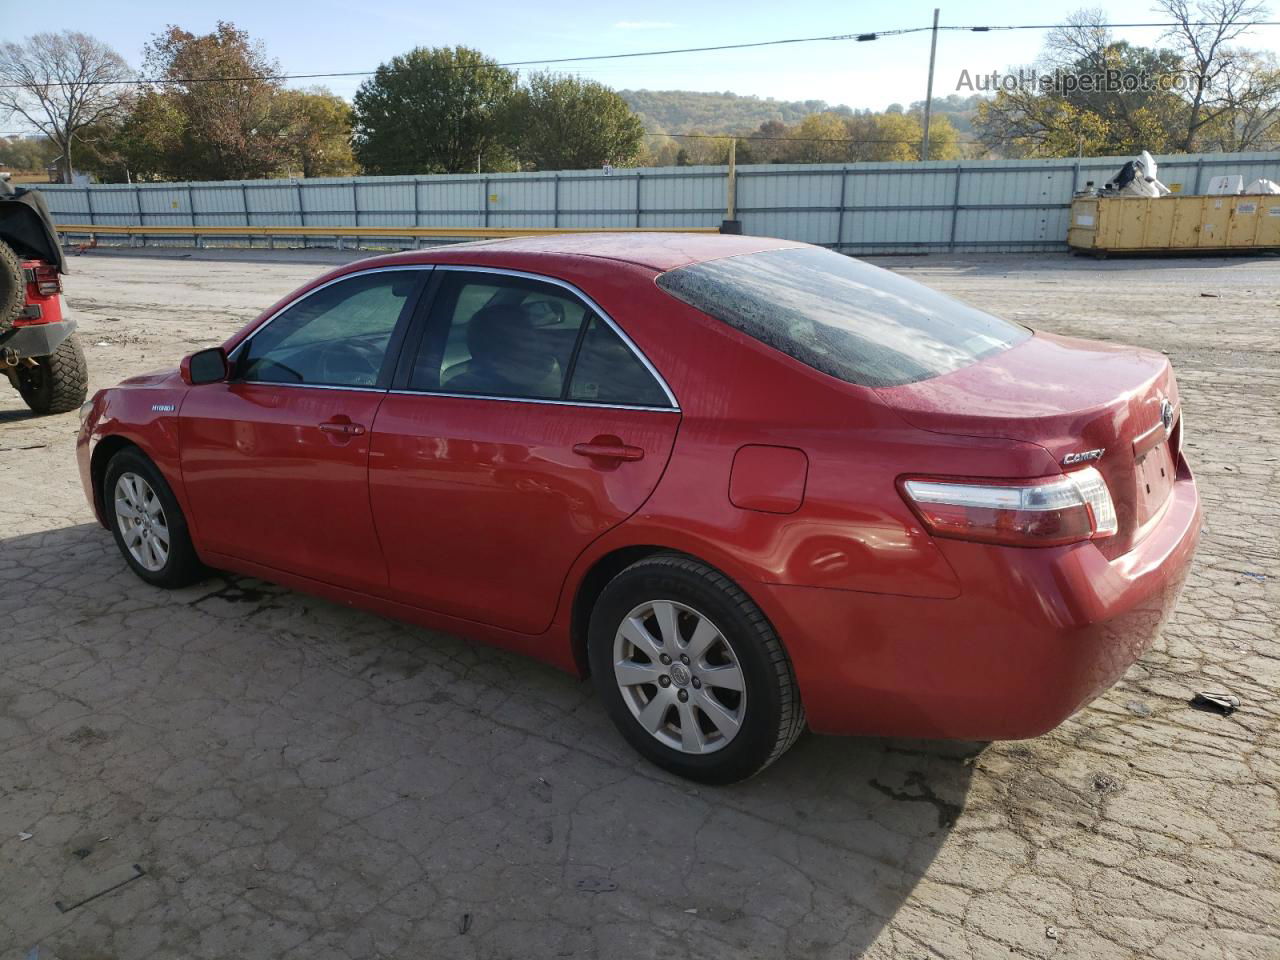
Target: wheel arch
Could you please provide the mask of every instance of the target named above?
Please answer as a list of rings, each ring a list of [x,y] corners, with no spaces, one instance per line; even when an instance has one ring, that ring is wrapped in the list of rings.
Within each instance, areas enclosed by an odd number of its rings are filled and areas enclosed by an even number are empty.
[[[632,564],[647,557],[663,553],[681,553],[668,547],[652,544],[620,546],[605,553],[594,561],[579,580],[573,597],[570,621],[570,640],[573,660],[582,676],[588,676],[590,672],[587,651],[587,638],[591,613],[600,595],[611,580]]]
[[[632,564],[652,556],[663,554],[681,557],[704,565],[728,579],[752,601],[772,624],[776,623],[765,605],[749,588],[750,578],[735,564],[720,561],[715,550],[701,551],[692,543],[687,549],[657,542],[618,545],[607,550],[591,561],[576,583],[571,602],[569,622],[569,638],[572,658],[580,676],[590,676],[587,647],[590,618],[596,602],[610,581]],[[785,650],[786,641],[774,627]]]
[[[106,526],[106,507],[102,486],[107,464],[119,451],[132,448],[149,460],[152,460],[138,444],[126,437],[119,435],[109,435],[100,439],[93,450],[90,462],[90,476],[94,501],[94,507],[100,523]]]

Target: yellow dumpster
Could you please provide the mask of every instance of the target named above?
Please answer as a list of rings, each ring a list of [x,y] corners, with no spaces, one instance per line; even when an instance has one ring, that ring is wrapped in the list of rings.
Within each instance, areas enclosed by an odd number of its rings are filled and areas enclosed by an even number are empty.
[[[1280,195],[1191,196],[1171,194],[1160,198],[1083,196],[1073,199],[1067,241],[1072,250],[1102,254],[1113,252],[1157,252],[1198,249],[1207,251],[1280,249]]]

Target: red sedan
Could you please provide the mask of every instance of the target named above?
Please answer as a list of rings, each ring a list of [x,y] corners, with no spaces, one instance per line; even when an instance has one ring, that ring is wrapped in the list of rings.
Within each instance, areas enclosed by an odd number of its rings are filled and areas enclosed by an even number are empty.
[[[1030,738],[1051,729],[1111,685],[1152,642],[1175,603],[1199,537],[1200,503],[1183,451],[1178,389],[1166,358],[1150,351],[1032,332],[860,261],[808,245],[746,236],[595,234],[491,242],[369,259],[334,270],[280,301],[225,344],[184,358],[180,370],[140,376],[98,393],[86,407],[77,453],[86,494],[132,569],[149,584],[173,588],[198,578],[205,565],[255,576],[416,623],[489,641],[593,678],[612,720],[637,750],[666,769],[712,783],[749,777],[782,754],[806,726],[820,732],[976,739]]]

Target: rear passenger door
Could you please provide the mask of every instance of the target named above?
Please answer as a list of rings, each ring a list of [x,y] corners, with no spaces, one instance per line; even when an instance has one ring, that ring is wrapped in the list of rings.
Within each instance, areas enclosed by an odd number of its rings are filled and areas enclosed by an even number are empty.
[[[548,278],[490,270],[437,267],[426,321],[408,340],[392,391],[382,403],[371,431],[370,496],[377,531],[387,563],[393,597],[438,612],[525,633],[538,633],[550,626],[563,580],[576,557],[596,538],[634,512],[650,494],[666,466],[680,417],[671,392],[612,320],[576,289]]]

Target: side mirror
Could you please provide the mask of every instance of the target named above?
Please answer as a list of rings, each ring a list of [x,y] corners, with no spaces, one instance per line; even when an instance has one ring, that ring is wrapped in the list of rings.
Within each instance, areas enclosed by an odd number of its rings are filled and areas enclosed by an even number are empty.
[[[227,355],[221,346],[198,351],[183,358],[180,367],[181,378],[187,385],[198,385],[219,382],[228,379],[230,373]]]

